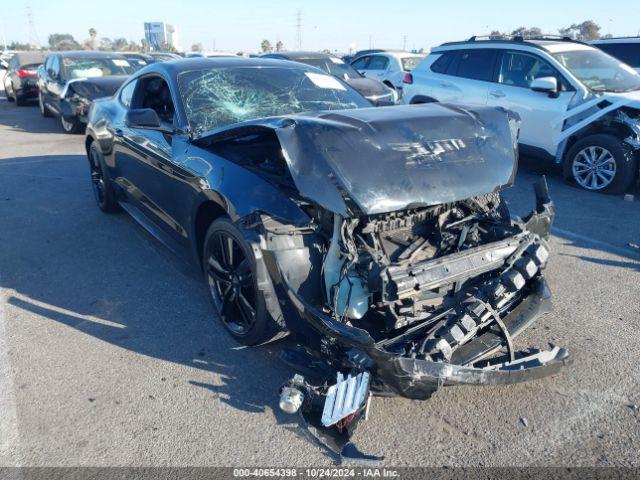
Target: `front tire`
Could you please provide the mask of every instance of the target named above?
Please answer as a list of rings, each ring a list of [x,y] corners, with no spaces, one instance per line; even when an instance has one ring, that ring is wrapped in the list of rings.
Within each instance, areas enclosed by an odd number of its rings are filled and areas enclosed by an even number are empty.
[[[91,145],[89,151],[89,159],[92,188],[97,205],[104,213],[114,213],[120,210],[119,204],[117,202],[116,193],[112,183],[109,177],[104,158],[94,141]]]
[[[637,165],[635,154],[631,147],[615,136],[607,134],[595,134],[584,138],[575,143],[566,154],[563,166],[564,179],[572,180],[580,187],[586,190],[607,193],[623,193],[628,189],[636,177]]]
[[[39,92],[38,96],[38,100],[40,112],[43,117],[48,118],[52,116],[51,112],[46,108],[41,92]]]
[[[204,273],[214,305],[221,321],[231,336],[244,345],[256,345],[271,340],[278,332],[278,326],[268,313],[263,293],[258,289],[255,258],[251,247],[236,226],[228,218],[220,218],[212,223],[205,236],[203,255]]]
[[[60,116],[60,119],[63,130],[67,133],[72,134],[76,134],[81,133],[83,129],[83,125],[80,121],[75,118],[69,121],[65,120],[64,116]]]

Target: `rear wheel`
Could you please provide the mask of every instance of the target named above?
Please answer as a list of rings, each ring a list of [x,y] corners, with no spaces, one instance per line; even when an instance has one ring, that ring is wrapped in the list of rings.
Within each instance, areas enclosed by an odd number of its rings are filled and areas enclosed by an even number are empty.
[[[120,208],[117,202],[115,190],[108,175],[106,167],[102,153],[98,149],[95,142],[90,145],[89,154],[90,172],[91,176],[92,188],[96,202],[101,210],[106,213],[113,213],[119,211]]]
[[[575,143],[565,157],[563,168],[565,178],[572,180],[579,186],[586,190],[610,193],[622,193],[628,189],[636,177],[636,161],[635,154],[631,147],[615,136],[606,134],[596,134],[584,138]]]
[[[40,112],[43,117],[51,117],[52,115],[45,106],[41,91],[38,95],[38,100]]]
[[[267,311],[264,297],[257,284],[255,259],[251,247],[244,239],[237,227],[228,218],[222,218],[213,222],[206,233],[203,255],[204,272],[215,308],[225,328],[237,340],[246,345],[256,345],[272,339],[278,333],[278,327]]]
[[[15,101],[15,100],[12,95],[11,96],[5,84],[5,94],[7,101],[11,102]]]

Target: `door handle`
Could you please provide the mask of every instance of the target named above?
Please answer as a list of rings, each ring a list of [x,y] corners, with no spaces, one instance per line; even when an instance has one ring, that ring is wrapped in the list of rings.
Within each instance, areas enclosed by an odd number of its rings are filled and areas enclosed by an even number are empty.
[[[116,128],[114,131],[115,136],[119,137],[123,137],[124,135],[124,133],[122,129]]]
[[[492,97],[499,98],[505,97],[506,95],[504,92],[500,91],[491,91],[490,94]]]

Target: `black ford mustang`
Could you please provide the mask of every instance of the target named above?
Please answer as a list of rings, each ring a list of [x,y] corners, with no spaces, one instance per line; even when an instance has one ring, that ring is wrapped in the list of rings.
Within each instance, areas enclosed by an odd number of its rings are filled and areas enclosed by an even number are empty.
[[[312,67],[279,60],[218,58],[152,64],[133,75],[112,98],[94,101],[89,117],[86,145],[95,197],[101,210],[112,213],[122,207],[163,241],[187,248],[204,273],[219,319],[233,337],[247,345],[259,344],[290,331],[300,347],[285,351],[282,356],[306,376],[296,374],[281,390],[280,406],[287,412],[300,412],[309,430],[335,453],[351,457],[361,455],[348,440],[373,394],[393,394],[425,400],[441,385],[514,383],[555,373],[569,360],[563,348],[517,352],[512,340],[552,306],[542,272],[549,256],[548,235],[554,212],[544,181],[536,185],[536,209],[524,219],[512,219],[498,191],[512,184],[517,166],[517,118],[504,110],[489,108],[470,110],[439,104],[374,108],[347,84]]]

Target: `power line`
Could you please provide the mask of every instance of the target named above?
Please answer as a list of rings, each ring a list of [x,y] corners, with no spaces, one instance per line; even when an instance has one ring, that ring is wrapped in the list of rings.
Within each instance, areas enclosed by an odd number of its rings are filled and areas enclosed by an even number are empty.
[[[34,23],[32,10],[30,5],[26,5],[26,11],[28,23],[29,40],[29,44],[36,45],[39,49],[41,46],[40,41]]]
[[[301,9],[297,11],[296,19],[296,23],[297,35],[296,40],[297,44],[297,48],[299,51],[302,50],[302,16]]]

